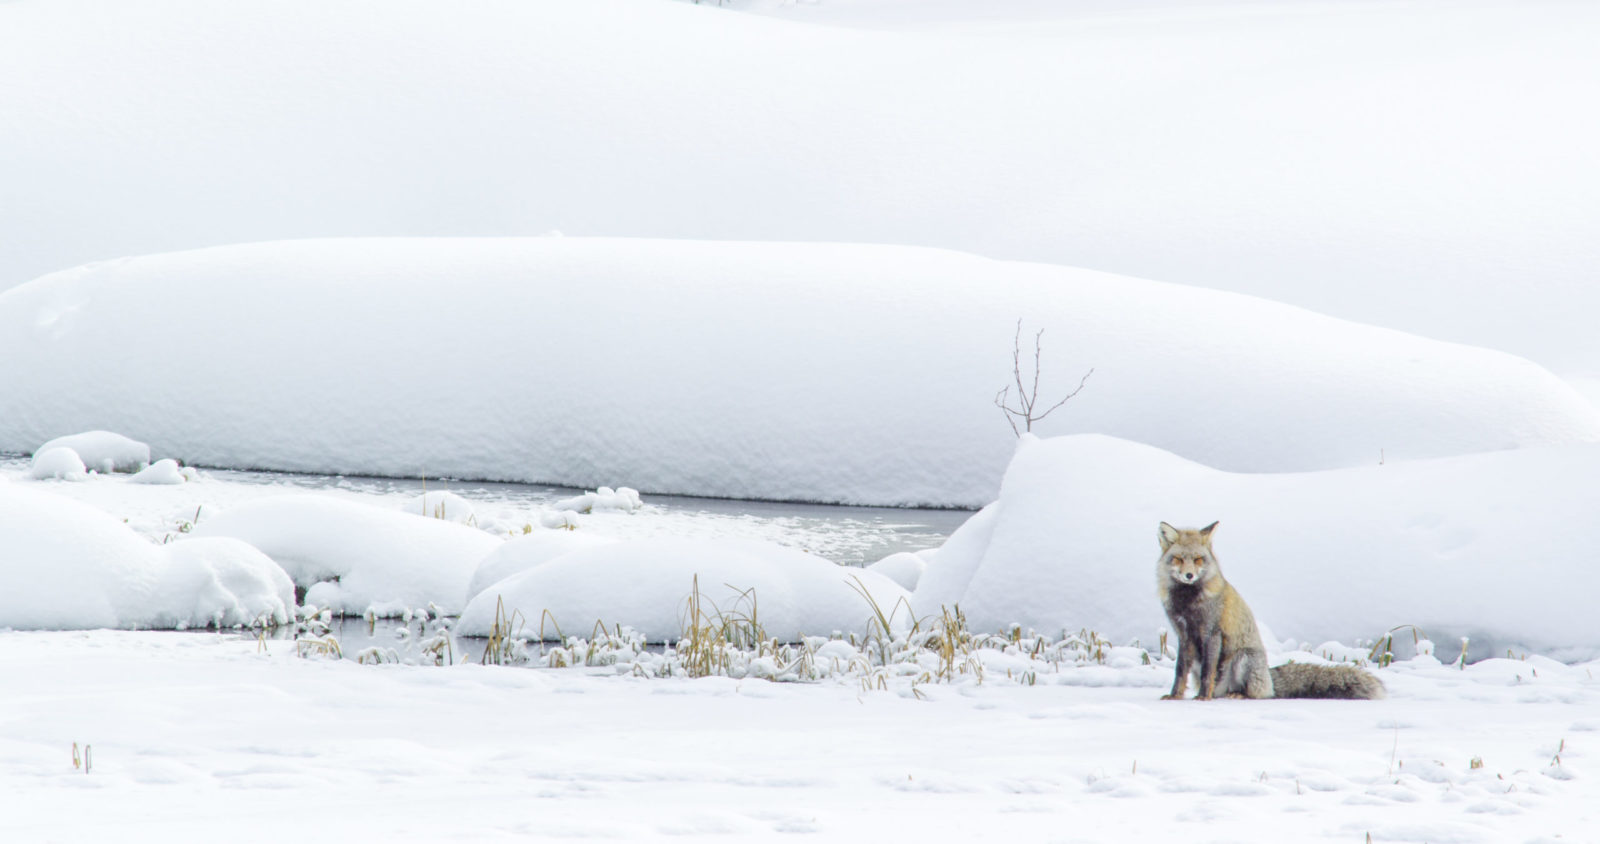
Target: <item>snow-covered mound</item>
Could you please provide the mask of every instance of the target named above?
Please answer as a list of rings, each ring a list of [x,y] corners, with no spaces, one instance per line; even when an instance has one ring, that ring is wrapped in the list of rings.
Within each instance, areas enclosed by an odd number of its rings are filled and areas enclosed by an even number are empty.
[[[81,629],[101,627],[180,627],[249,624],[265,617],[281,624],[289,619],[294,605],[292,585],[284,572],[262,553],[232,540],[208,539],[163,546],[152,545],[117,519],[87,505],[19,485],[0,485],[0,611],[0,628],[33,629]]]
[[[1600,5],[1564,0],[1380,3],[1358,0],[1042,2],[1000,27],[1015,2],[770,3],[795,20],[858,20],[885,6],[910,24],[944,22],[941,33],[848,31],[728,13],[709,2],[480,0],[476,2],[275,0],[270,6],[190,0],[0,2],[0,80],[27,80],[0,86],[0,287],[89,260],[249,240],[338,235],[594,233],[680,238],[821,240],[918,244],[1090,267],[1286,300],[1315,310],[1531,356],[1548,366],[1600,374],[1600,335],[1589,324],[1600,303],[1592,269],[1600,263],[1600,125],[1588,108],[1600,70]],[[133,324],[150,333],[182,331],[161,318]],[[394,334],[389,340],[425,345],[427,336]]]
[[[1155,595],[1158,523],[1197,526],[1221,520],[1213,542],[1224,573],[1275,635],[1309,642],[1372,638],[1397,625],[1418,625],[1441,644],[1463,635],[1494,649],[1513,645],[1578,655],[1600,654],[1600,633],[1590,603],[1600,586],[1588,532],[1595,511],[1594,478],[1600,475],[1600,444],[1523,450],[1314,473],[1247,476],[1216,471],[1149,446],[1093,435],[1023,441],[1006,475],[999,501],[970,520],[937,553],[914,598],[920,612],[959,602],[975,630],[997,630],[1015,623],[1047,633],[1089,627],[1119,642],[1135,638],[1150,646],[1167,622]]]
[[[137,472],[150,464],[151,455],[149,445],[114,432],[96,430],[54,438],[33,450],[36,455],[58,448],[65,448],[73,450],[87,467],[101,473],[122,472],[128,473]]]
[[[134,483],[156,485],[170,485],[181,484],[193,479],[198,475],[191,467],[181,467],[175,459],[164,458],[135,473],[128,481]]]
[[[348,614],[361,615],[371,608],[380,615],[398,615],[410,609],[434,604],[445,613],[460,611],[469,581],[480,559],[502,543],[499,539],[456,523],[320,495],[285,495],[246,502],[200,520],[192,535],[233,537],[253,545],[282,566],[296,585],[307,590],[305,602]]]
[[[572,551],[611,543],[615,540],[580,530],[557,529],[537,531],[510,539],[484,557],[474,571],[465,596],[470,600],[489,587],[507,578],[542,564]]]
[[[469,500],[453,492],[436,490],[427,492],[406,501],[400,506],[401,511],[413,514],[460,523],[477,523],[476,509]]]
[[[801,635],[830,635],[837,631],[865,634],[875,610],[855,586],[864,587],[896,628],[910,623],[906,591],[878,573],[840,566],[807,553],[764,542],[743,540],[654,539],[626,541],[572,551],[488,587],[469,602],[455,630],[464,635],[489,635],[501,600],[506,613],[519,612],[525,621],[520,634],[537,637],[546,610],[566,635],[589,635],[597,622],[634,628],[651,641],[675,641],[684,629],[688,601],[697,581],[703,616],[752,617],[770,637],[796,642]],[[545,635],[555,635],[546,622]]]
[[[866,567],[870,571],[884,575],[909,591],[914,591],[927,567],[927,558],[922,554],[907,552],[900,552],[888,556]]]
[[[159,572],[155,592],[164,597],[148,617],[148,626],[186,628],[210,625],[221,627],[249,623],[265,615],[281,625],[293,617],[294,585],[286,572],[259,550],[241,541],[225,537],[198,537],[160,547],[168,563]]]
[[[29,476],[36,480],[83,480],[87,478],[86,465],[74,449],[64,447],[53,447],[40,450],[35,454],[31,462]]]
[[[641,498],[637,491],[628,487],[613,488],[602,486],[595,490],[554,502],[550,507],[555,510],[568,510],[580,513],[590,513],[596,511],[617,511],[627,513],[637,512],[643,505]]]
[[[344,473],[534,481],[590,488],[623,476],[639,490],[745,498],[973,506],[992,500],[1015,440],[993,399],[1012,380],[1015,322],[1025,316],[1023,344],[1044,328],[1042,402],[1066,393],[1091,366],[1096,372],[1080,395],[1034,428],[1040,434],[1100,432],[1149,443],[1234,471],[1292,471],[1515,447],[1600,439],[1600,411],[1548,372],[1520,358],[1346,322],[1254,298],[1047,265],[999,262],[947,251],[862,245],[719,243],[564,238],[299,241],[235,246],[123,260],[56,273],[0,295],[0,395],[14,396],[17,412],[0,415],[0,450],[26,448],[46,433],[102,419],[191,464]],[[447,353],[392,354],[395,338],[464,337]],[[184,360],[184,378],[170,377],[172,360]],[[182,330],[149,332],[156,319]]]

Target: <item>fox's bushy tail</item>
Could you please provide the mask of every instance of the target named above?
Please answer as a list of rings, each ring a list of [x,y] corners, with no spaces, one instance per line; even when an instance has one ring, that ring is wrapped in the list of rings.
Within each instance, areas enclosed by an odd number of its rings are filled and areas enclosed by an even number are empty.
[[[1380,699],[1386,695],[1381,681],[1371,674],[1353,666],[1326,666],[1291,662],[1271,669],[1274,696],[1280,698]]]

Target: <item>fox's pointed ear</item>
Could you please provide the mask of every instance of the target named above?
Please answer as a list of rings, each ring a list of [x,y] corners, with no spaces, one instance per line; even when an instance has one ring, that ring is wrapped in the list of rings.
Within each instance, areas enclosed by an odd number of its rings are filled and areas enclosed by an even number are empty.
[[[1199,531],[1202,540],[1205,544],[1209,545],[1214,531],[1220,522],[1215,521]]]
[[[1159,524],[1158,536],[1162,551],[1165,552],[1179,539],[1179,531],[1167,523],[1163,522]]]

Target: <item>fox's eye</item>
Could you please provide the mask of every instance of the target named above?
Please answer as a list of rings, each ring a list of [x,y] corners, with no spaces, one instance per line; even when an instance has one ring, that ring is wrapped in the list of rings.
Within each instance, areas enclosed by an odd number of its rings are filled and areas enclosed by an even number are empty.
[[[1198,566],[1202,566],[1204,563],[1204,558],[1195,558],[1193,561],[1194,565]]]

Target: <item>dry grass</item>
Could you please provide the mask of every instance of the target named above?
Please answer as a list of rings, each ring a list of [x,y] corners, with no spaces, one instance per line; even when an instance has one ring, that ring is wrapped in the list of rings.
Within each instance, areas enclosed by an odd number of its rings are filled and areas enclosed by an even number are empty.
[[[524,620],[520,611],[512,611],[508,616],[502,598],[497,598],[496,612],[486,647],[481,660],[482,664],[504,665],[526,662],[526,654],[520,636]]]

